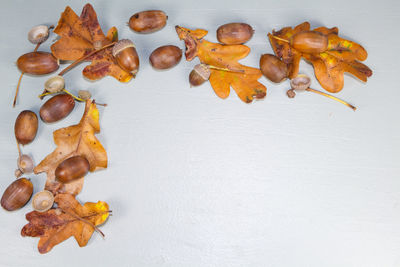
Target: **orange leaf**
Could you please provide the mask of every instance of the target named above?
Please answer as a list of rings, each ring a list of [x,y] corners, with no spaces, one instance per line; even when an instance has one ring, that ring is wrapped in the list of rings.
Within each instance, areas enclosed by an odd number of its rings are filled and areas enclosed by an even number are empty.
[[[209,80],[211,85],[218,96],[222,98],[228,97],[230,92],[230,86],[234,89],[241,100],[247,103],[252,102],[254,98],[259,99],[264,98],[266,94],[266,87],[257,81],[262,75],[259,69],[248,67],[238,63],[239,60],[246,57],[250,53],[250,48],[244,45],[224,45],[210,42],[202,38],[207,34],[207,31],[201,29],[193,30],[187,29],[176,25],[176,30],[180,39],[185,41],[186,49],[185,55],[187,60],[190,61],[197,56],[201,63],[208,65],[211,69],[211,74]]]
[[[346,72],[351,74],[363,81],[366,82],[368,77],[372,76],[372,71],[365,65],[359,62],[367,59],[367,51],[360,45],[356,43],[339,37],[338,34],[338,28],[335,27],[330,29],[324,27],[320,27],[313,30],[324,34],[328,39],[328,46],[325,52],[314,54],[302,53],[291,46],[289,41],[292,36],[297,33],[310,30],[310,26],[308,22],[304,22],[293,29],[290,27],[286,27],[276,32],[269,33],[268,36],[275,54],[287,64],[289,69],[289,78],[291,79],[297,76],[301,57],[313,64],[316,77],[323,88],[332,93],[338,92],[343,89],[344,81],[344,73]]]
[[[45,212],[41,212],[33,211],[26,214],[26,219],[30,222],[21,229],[21,236],[40,237],[38,247],[39,253],[47,253],[55,246],[73,236],[78,243],[80,247],[86,246],[95,229],[93,226],[97,226],[104,223],[109,216],[109,208],[107,203],[100,201],[96,203],[87,202],[83,206],[77,201],[73,195],[69,194],[59,194],[55,197],[55,201],[59,209],[51,209]]]
[[[54,56],[61,60],[76,60],[106,45],[118,40],[117,28],[111,28],[106,37],[104,34],[98,22],[96,13],[90,4],[86,4],[83,9],[80,18],[68,5],[62,14],[57,26],[54,30],[61,38],[51,46],[51,50]],[[123,70],[118,64],[112,55],[112,47],[100,51],[87,59],[92,63],[83,70],[83,75],[90,80],[97,80],[105,76],[109,75],[114,77],[121,82],[129,82],[133,76],[132,74]]]
[[[99,117],[99,113],[95,103],[91,100],[87,100],[84,114],[79,124],[57,130],[53,133],[54,141],[57,146],[57,148],[36,166],[34,170],[35,174],[43,172],[47,173],[46,189],[54,193],[69,193],[75,195],[79,193],[82,189],[84,180],[83,177],[79,179],[66,184],[58,182],[55,177],[55,170],[61,162],[70,157],[80,155],[85,157],[89,163],[91,172],[107,167],[107,154],[102,145],[95,136],[95,133],[100,132]]]

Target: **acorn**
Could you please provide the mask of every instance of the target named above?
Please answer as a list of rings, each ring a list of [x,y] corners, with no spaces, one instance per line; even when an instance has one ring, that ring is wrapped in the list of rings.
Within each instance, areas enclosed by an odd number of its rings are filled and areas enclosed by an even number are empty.
[[[139,59],[135,46],[132,41],[131,41],[127,39],[123,39],[119,41],[113,46],[112,53],[117,62],[120,67],[126,71],[131,73],[134,75],[138,72],[139,66]]]
[[[88,172],[90,168],[90,165],[88,161],[85,157],[78,155],[79,156],[74,156],[69,158],[65,160],[59,164],[55,171],[55,175],[58,181],[62,182],[63,183],[68,183],[85,176]]]
[[[18,209],[24,206],[28,202],[32,195],[33,191],[33,186],[30,180],[24,178],[20,178],[11,183],[4,192],[1,199],[1,206],[5,209],[9,211],[13,211]]]
[[[54,201],[54,196],[51,192],[47,190],[43,190],[35,194],[32,199],[32,206],[34,210],[40,212],[44,212],[52,208]]]
[[[192,86],[198,86],[209,80],[210,74],[211,74],[210,69],[206,64],[197,64],[190,73],[189,77],[189,81]]]
[[[220,43],[225,44],[231,45],[238,44],[242,44],[248,41],[252,38],[254,31],[252,27],[248,24],[244,23],[230,23],[220,26],[217,30],[217,38]]]
[[[42,75],[51,73],[55,71],[59,68],[59,61],[51,53],[45,52],[38,51],[34,52],[30,52],[23,55],[18,58],[17,63],[18,68],[22,73],[26,73],[34,75]]]
[[[75,107],[75,103],[74,99],[71,95],[67,94],[60,94],[54,96],[44,103],[41,107],[39,112],[41,120],[47,123],[51,123],[56,122],[64,118],[69,115],[74,108]]]
[[[295,34],[291,37],[290,41],[290,45],[301,52],[306,53],[321,53],[327,50],[328,46],[328,37],[324,34],[320,32],[314,31],[304,31]]]
[[[29,110],[23,110],[18,116],[15,122],[14,129],[15,136],[18,143],[24,145],[31,143],[35,138],[37,133],[38,127],[38,120],[37,115],[33,112]]]
[[[48,39],[49,35],[49,27],[45,25],[40,25],[33,27],[28,33],[28,40],[33,44],[43,43],[44,42]]]
[[[45,82],[44,86],[45,90],[50,93],[57,93],[62,91],[65,87],[65,81],[63,77],[58,75],[56,76],[51,77]]]
[[[159,47],[152,52],[149,58],[151,65],[156,69],[162,70],[171,68],[177,65],[180,61],[182,57],[182,51],[179,47],[172,45],[165,45],[167,46],[163,46]]]
[[[278,83],[279,83],[286,79],[288,74],[288,69],[286,64],[277,57],[275,55],[269,54],[265,54],[261,56],[260,61],[260,69],[263,75],[267,78],[273,82]]]
[[[163,28],[166,24],[168,18],[167,16],[163,11],[159,10],[147,10],[149,11],[144,11],[136,13],[130,17],[129,22],[129,27],[134,31],[140,33],[151,33],[159,30]]]

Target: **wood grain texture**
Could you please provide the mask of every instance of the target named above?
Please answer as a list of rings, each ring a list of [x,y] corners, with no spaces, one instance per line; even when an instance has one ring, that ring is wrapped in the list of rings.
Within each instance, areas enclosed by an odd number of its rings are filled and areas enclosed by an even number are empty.
[[[37,239],[20,237],[20,231],[25,222],[24,214],[31,210],[30,205],[11,214],[0,209],[0,266],[7,266],[70,266],[316,266],[330,266],[396,267],[400,265],[400,141],[398,67],[399,55],[394,52],[400,44],[400,38],[396,30],[399,23],[400,5],[398,1],[387,0],[371,2],[338,0],[334,2],[307,0],[299,2],[286,0],[278,1],[241,0],[227,1],[128,1],[92,1],[103,30],[116,25],[120,37],[134,40],[142,63],[136,79],[127,84],[119,83],[111,77],[94,83],[86,81],[81,73],[85,63],[66,75],[68,91],[90,90],[98,103],[107,103],[108,107],[100,108],[101,140],[108,154],[109,166],[106,170],[87,175],[82,193],[77,197],[81,202],[103,200],[109,204],[114,214],[102,228],[106,240],[95,234],[86,248],[79,248],[72,239],[60,244],[44,257],[37,252]],[[340,27],[341,35],[363,45],[369,53],[366,63],[375,72],[366,85],[346,75],[344,90],[336,95],[358,106],[356,112],[328,99],[305,93],[293,99],[286,98],[288,83],[272,84],[264,78],[259,80],[269,88],[266,99],[247,106],[233,92],[225,101],[218,98],[208,84],[194,88],[189,87],[188,76],[197,61],[187,62],[183,60],[173,69],[163,72],[154,72],[147,60],[152,50],[160,46],[170,44],[185,48],[173,29],[175,25],[209,29],[208,40],[216,41],[215,30],[222,24],[237,21],[251,24],[256,33],[247,44],[253,51],[241,63],[257,68],[260,55],[273,52],[265,35],[274,28],[298,24],[308,19],[312,26]],[[35,48],[25,38],[31,26],[43,23],[55,24],[67,4],[79,13],[84,4],[80,1],[17,0],[0,2],[0,22],[4,25],[0,45],[0,75],[2,79],[2,96],[0,102],[0,189],[4,190],[13,179],[17,155],[13,133],[14,120],[21,110],[30,109],[37,112],[42,102],[37,98],[47,77],[23,77],[17,107],[10,108],[19,74],[14,64],[18,56]],[[53,150],[52,132],[56,129],[78,123],[85,107],[79,104],[66,119],[51,125],[40,124],[36,140],[22,149],[24,153],[31,154],[37,163]],[[169,17],[166,27],[154,34],[142,35],[132,32],[126,24],[132,14],[147,9],[163,9]],[[312,67],[302,61],[300,71],[313,77],[313,88],[321,89],[313,75]],[[44,187],[45,174],[32,177],[35,193]],[[49,52],[50,41],[41,48]]]

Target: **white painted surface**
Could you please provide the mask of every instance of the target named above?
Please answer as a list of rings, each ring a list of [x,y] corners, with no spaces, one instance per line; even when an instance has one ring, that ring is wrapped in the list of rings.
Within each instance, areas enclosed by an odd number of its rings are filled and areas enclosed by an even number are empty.
[[[114,214],[101,229],[107,235],[105,240],[95,233],[86,248],[80,248],[72,238],[56,247],[47,255],[40,255],[37,249],[38,238],[22,238],[19,231],[26,222],[24,214],[31,210],[29,205],[11,214],[0,209],[0,266],[317,266],[382,266],[389,267],[400,266],[400,189],[399,58],[400,2],[394,0],[370,1],[260,1],[253,0],[241,1],[118,1],[92,1],[104,31],[113,26],[118,27],[120,37],[132,39],[137,45],[141,61],[141,68],[137,78],[128,84],[121,84],[111,77],[92,83],[83,79],[81,72],[83,65],[66,75],[68,89],[75,92],[80,89],[91,89],[96,100],[110,105],[106,108],[100,108],[102,132],[97,136],[108,150],[109,166],[107,170],[88,175],[79,198],[82,202],[102,200],[109,202]],[[369,53],[366,63],[375,72],[367,85],[346,76],[344,90],[336,95],[358,106],[357,112],[317,95],[303,94],[292,100],[284,95],[289,83],[277,85],[261,79],[268,88],[268,98],[249,105],[242,103],[233,91],[227,100],[219,99],[208,84],[197,88],[189,88],[187,80],[190,69],[198,62],[182,62],[170,71],[156,72],[149,65],[148,56],[158,45],[173,44],[184,47],[174,31],[174,24],[209,29],[208,40],[216,41],[215,30],[219,25],[234,21],[244,21],[254,26],[256,32],[249,44],[253,52],[242,62],[257,67],[260,54],[272,51],[265,34],[272,30],[309,20],[313,26],[338,26],[341,35],[363,44]],[[2,192],[12,181],[17,153],[13,133],[14,120],[22,109],[38,110],[42,102],[37,97],[46,78],[24,77],[17,107],[12,109],[11,104],[19,73],[14,63],[18,56],[33,49],[25,37],[31,26],[43,23],[57,23],[60,14],[68,4],[79,14],[84,3],[80,1],[38,1],[1,1],[0,6],[1,37],[0,48],[0,71],[2,86],[0,101],[0,188]],[[34,143],[23,148],[24,152],[32,155],[37,163],[54,149],[51,131],[76,123],[82,115],[84,105],[79,105],[67,119],[52,125],[40,124],[38,136]],[[133,13],[147,9],[162,9],[169,15],[168,26],[161,31],[150,35],[139,35],[129,30],[125,23]],[[36,192],[44,186],[45,175],[31,176]],[[312,75],[312,67],[302,61],[301,72]],[[313,89],[321,88],[313,77]],[[48,51],[50,41],[41,48]]]

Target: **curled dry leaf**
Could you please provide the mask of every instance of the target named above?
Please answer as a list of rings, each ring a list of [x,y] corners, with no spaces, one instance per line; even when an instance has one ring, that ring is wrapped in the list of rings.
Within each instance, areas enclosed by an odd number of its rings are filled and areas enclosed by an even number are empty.
[[[76,60],[119,39],[116,27],[111,28],[105,36],[98,22],[96,13],[90,4],[86,4],[83,9],[80,18],[68,5],[62,14],[57,26],[53,31],[60,36],[59,40],[51,46],[51,50],[54,56],[61,60]],[[97,80],[105,76],[109,75],[114,77],[121,82],[128,82],[134,76],[120,67],[112,55],[112,46],[96,53],[87,59],[92,64],[84,68],[83,75],[90,80]]]
[[[293,28],[286,27],[268,34],[268,36],[275,54],[287,64],[289,73],[288,77],[291,79],[297,76],[299,69],[299,62],[302,57],[313,64],[316,77],[323,88],[332,93],[338,92],[342,90],[344,84],[343,73],[348,72],[366,83],[368,77],[372,76],[372,71],[365,65],[360,62],[366,60],[367,56],[366,50],[360,45],[356,43],[339,37],[337,27],[332,28],[318,27],[312,31],[321,33],[327,37],[328,41],[327,49],[320,53],[304,53],[296,49],[291,45],[289,40],[296,34],[310,31],[310,25],[307,21]]]
[[[68,158],[80,155],[86,158],[89,162],[91,172],[107,167],[107,154],[103,146],[95,136],[95,134],[100,132],[99,116],[99,112],[93,100],[87,100],[85,110],[82,118],[79,124],[57,130],[53,133],[54,141],[57,146],[57,148],[36,166],[34,170],[35,174],[43,172],[47,172],[47,179],[45,189],[55,193],[69,193],[75,195],[79,193],[82,189],[84,180],[81,178],[72,182],[65,184],[58,182],[55,177],[55,171],[59,164]]]
[[[254,98],[259,99],[266,97],[266,87],[257,81],[262,75],[259,69],[241,65],[238,61],[248,55],[250,51],[250,47],[243,45],[224,45],[207,41],[203,38],[208,32],[202,29],[192,30],[182,27],[176,26],[177,33],[180,39],[185,41],[186,49],[185,55],[187,60],[190,61],[196,57],[200,58],[200,62],[209,66],[211,71],[209,81],[215,92],[219,97],[224,98],[228,97],[230,92],[230,86],[234,89],[241,100],[247,103],[252,102]]]
[[[73,236],[81,247],[86,246],[94,231],[96,226],[104,223],[110,214],[108,203],[100,201],[96,203],[88,202],[82,205],[77,201],[73,195],[69,194],[58,194],[54,200],[58,204],[58,209],[51,209],[45,212],[32,211],[26,214],[26,219],[30,222],[21,229],[21,236],[40,237],[38,247],[39,253],[47,253],[55,246]]]

